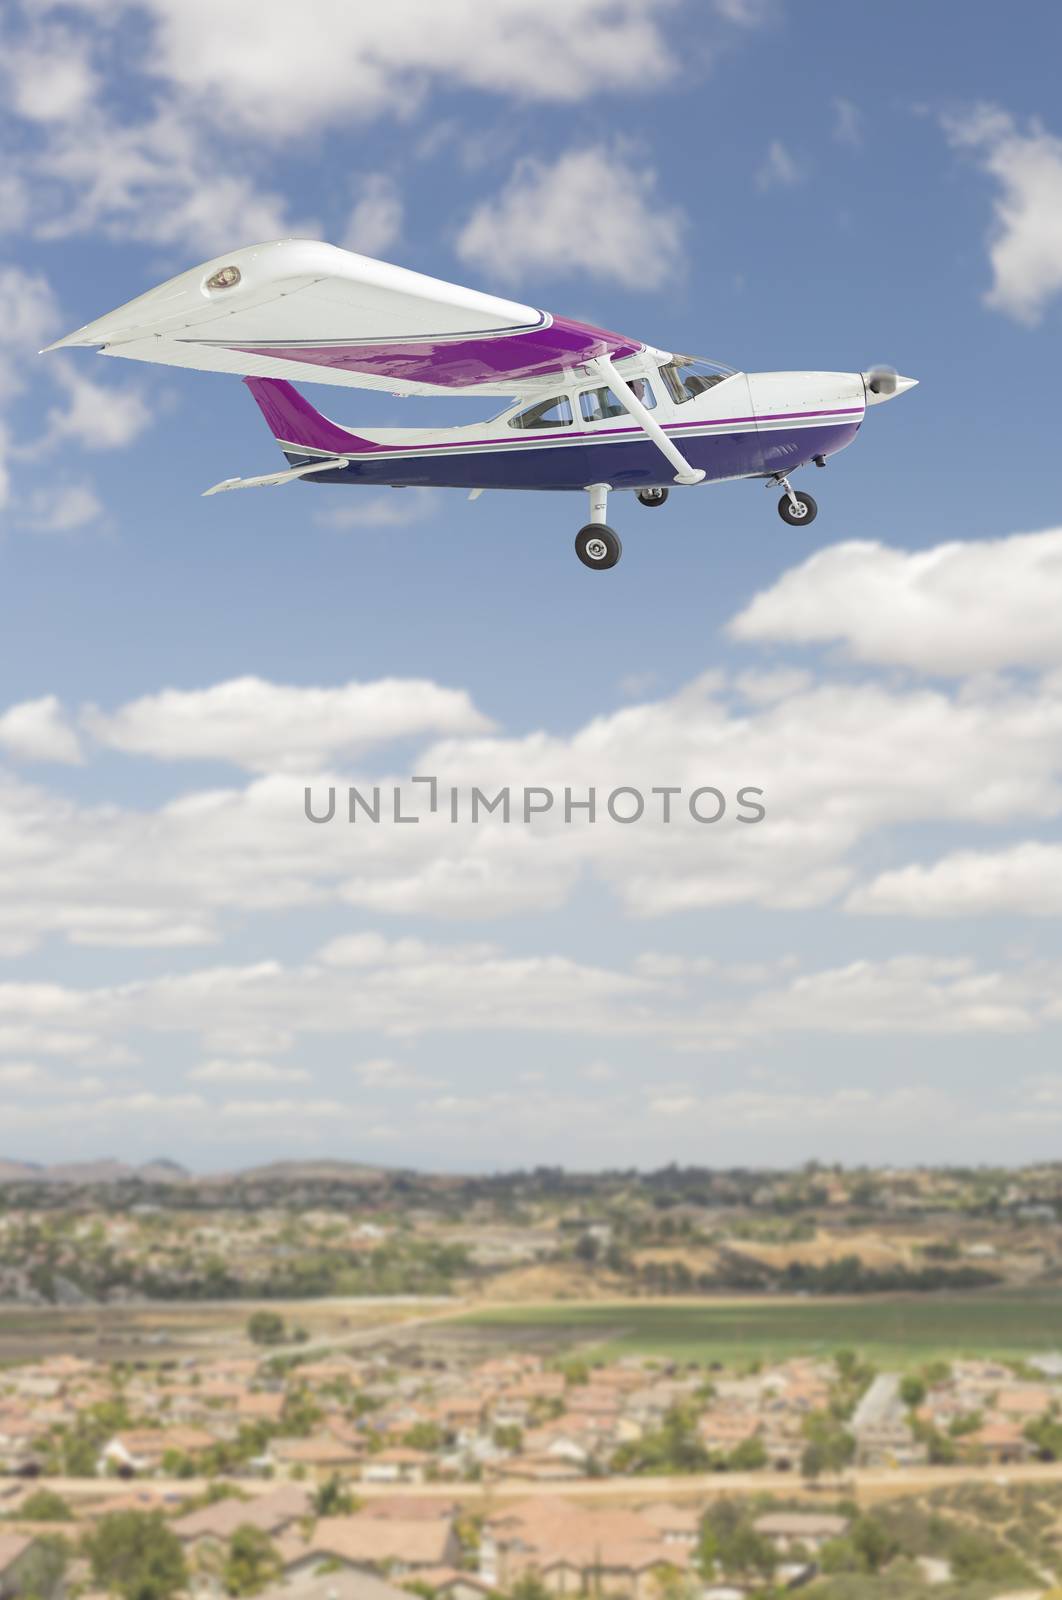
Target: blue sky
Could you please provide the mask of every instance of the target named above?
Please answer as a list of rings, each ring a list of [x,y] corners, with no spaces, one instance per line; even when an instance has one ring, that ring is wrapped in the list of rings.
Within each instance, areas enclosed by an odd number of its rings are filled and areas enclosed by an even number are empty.
[[[303,1152],[447,1168],[554,1162],[1038,1159],[1053,1152],[1062,1111],[1059,984],[1062,533],[1055,508],[1062,265],[1062,156],[1053,7],[1022,6],[1020,30],[991,5],[869,7],[762,0],[494,0],[396,0],[368,27],[346,0],[316,0],[317,27],[297,30],[273,0],[109,0],[91,5],[22,0],[4,22],[0,198],[0,553],[5,598],[0,701],[0,1150],[29,1157],[172,1154],[202,1168]],[[921,387],[871,414],[857,442],[809,482],[821,505],[813,529],[786,529],[758,483],[676,493],[660,513],[615,500],[624,561],[608,576],[584,573],[571,548],[585,509],[578,497],[387,493],[303,486],[201,500],[208,483],[282,464],[239,380],[37,351],[47,341],[225,248],[298,231],[751,370],[896,365]],[[680,826],[312,828],[301,815],[304,785],[397,783],[422,770],[458,783],[762,785],[769,814],[758,828]],[[470,420],[476,402],[419,402],[320,388],[310,397],[348,424]]]

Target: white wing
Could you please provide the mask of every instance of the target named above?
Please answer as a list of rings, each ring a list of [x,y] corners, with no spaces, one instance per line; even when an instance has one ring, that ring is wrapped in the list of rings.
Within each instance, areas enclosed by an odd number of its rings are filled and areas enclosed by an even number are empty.
[[[623,336],[374,260],[317,241],[285,240],[241,248],[175,277],[47,347],[96,346],[109,355],[198,369],[424,394],[460,391],[511,394],[600,356],[624,357],[645,348]]]

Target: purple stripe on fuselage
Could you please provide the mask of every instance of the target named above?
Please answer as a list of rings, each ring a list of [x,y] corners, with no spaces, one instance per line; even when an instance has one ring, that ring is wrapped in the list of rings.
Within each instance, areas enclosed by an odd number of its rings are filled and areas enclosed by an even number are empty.
[[[349,467],[315,474],[305,482],[408,486],[576,490],[600,480],[618,488],[666,487],[674,483],[674,473],[651,441],[643,436],[609,444],[595,443],[559,449],[549,447],[470,452],[445,455],[380,453],[350,462]],[[854,440],[862,421],[862,411],[856,421],[786,429],[692,436],[684,440],[684,453],[694,467],[705,469],[708,481],[792,470],[819,455],[831,455]],[[312,459],[287,446],[284,453],[293,465]]]
[[[643,347],[627,337],[559,316],[548,325],[512,334],[440,340],[420,339],[397,342],[314,345],[264,344],[225,346],[233,351],[394,379],[460,389],[486,383],[534,378],[558,371],[605,354],[619,359],[636,353]]]

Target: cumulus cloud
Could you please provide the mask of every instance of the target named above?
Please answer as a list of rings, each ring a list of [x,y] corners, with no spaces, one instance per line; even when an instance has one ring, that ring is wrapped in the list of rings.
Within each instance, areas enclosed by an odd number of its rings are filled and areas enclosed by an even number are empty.
[[[1025,841],[997,851],[956,851],[931,864],[912,864],[882,873],[850,894],[847,909],[863,913],[927,917],[1005,915],[1062,916],[1062,846],[1032,841]]]
[[[439,501],[437,493],[429,488],[412,487],[397,491],[389,490],[385,493],[344,496],[342,501],[328,506],[316,513],[314,519],[319,526],[341,531],[359,528],[407,527],[427,519],[438,509]]]
[[[654,289],[670,279],[681,265],[686,222],[683,211],[658,197],[656,173],[621,149],[596,145],[566,153],[551,165],[532,157],[520,160],[501,193],[476,207],[457,237],[457,251],[462,260],[505,282],[514,283],[530,277],[581,274],[610,279],[632,288]]]
[[[202,1083],[231,1085],[288,1084],[303,1084],[311,1081],[311,1074],[304,1069],[282,1066],[273,1062],[253,1059],[214,1059],[199,1064],[188,1072],[187,1076],[190,1081]]]
[[[65,393],[65,404],[49,409],[48,428],[40,447],[42,452],[71,439],[87,450],[109,450],[127,447],[151,424],[152,416],[143,393],[139,388],[95,382],[71,362],[53,360],[48,367],[49,375]]]
[[[16,265],[0,265],[0,404],[6,401],[21,388],[25,380],[24,361],[52,337],[59,323],[58,305],[52,286],[43,274],[28,272]]]
[[[368,174],[362,181],[359,196],[352,210],[342,242],[345,248],[372,257],[380,256],[394,245],[401,233],[403,218],[403,206],[401,196],[393,179],[387,173]]]
[[[467,692],[448,689],[426,680],[385,679],[328,689],[280,685],[246,676],[197,691],[168,690],[129,703],[110,714],[91,707],[84,714],[85,725],[100,743],[116,749],[166,760],[197,759],[222,761],[255,770],[292,772],[312,776],[328,759],[403,737],[430,732],[469,734],[487,730],[491,723],[476,710]]]
[[[1057,625],[1062,603],[1062,528],[992,540],[949,543],[911,552],[868,541],[850,541],[821,550],[758,595],[730,624],[730,634],[741,641],[791,643],[840,642],[856,660],[909,667],[923,672],[958,675],[1017,666],[1040,668],[1062,665],[1062,629]]]
[[[46,534],[64,534],[74,532],[96,521],[102,516],[104,508],[92,485],[87,483],[43,485],[30,491],[20,512],[20,520],[33,531]]]
[[[803,181],[805,174],[800,164],[785,144],[781,140],[775,139],[770,142],[764,159],[756,174],[756,185],[764,191],[779,187],[794,187]]]
[[[434,83],[476,88],[497,95],[552,101],[580,101],[590,85],[639,92],[662,82],[677,68],[668,42],[663,13],[675,8],[675,0],[581,0],[577,27],[562,0],[506,0],[486,8],[476,0],[452,0],[442,9],[432,0],[395,0],[375,10],[368,29],[362,12],[341,0],[316,0],[312,27],[292,27],[290,10],[279,0],[233,0],[221,10],[206,0],[105,0],[109,12],[145,16],[152,26],[146,56],[152,73],[164,79],[204,115],[227,127],[234,122],[262,137],[280,139],[336,120],[349,121],[408,112]],[[84,9],[99,12],[98,0],[79,0]]]
[[[37,699],[16,704],[0,715],[0,748],[16,759],[35,762],[79,763],[82,759],[81,745],[56,696],[46,695]]]
[[[84,111],[98,90],[99,80],[91,62],[89,41],[67,27],[45,27],[34,28],[17,43],[8,42],[0,57],[0,72],[6,82],[9,110],[33,122],[53,123],[75,118]]]
[[[988,248],[994,283],[985,298],[988,305],[1030,325],[1039,321],[1050,301],[1062,290],[1062,139],[1034,120],[1023,132],[1014,117],[995,106],[983,105],[967,112],[944,117],[944,128],[953,145],[971,151],[999,188],[994,203],[994,230]]]

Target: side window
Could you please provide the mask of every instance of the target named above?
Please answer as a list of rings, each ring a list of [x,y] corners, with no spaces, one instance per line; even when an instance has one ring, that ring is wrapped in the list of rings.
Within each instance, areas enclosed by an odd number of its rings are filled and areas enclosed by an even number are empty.
[[[627,415],[626,412],[610,388],[604,387],[582,392],[579,398],[582,418],[590,423]]]
[[[646,409],[651,410],[655,408],[657,403],[653,388],[649,381],[643,378],[633,378],[628,381],[628,386],[632,393],[642,404]]]
[[[560,396],[541,401],[519,413],[509,420],[509,427],[521,429],[534,429],[564,426],[572,423],[573,415],[570,402],[566,396]]]

